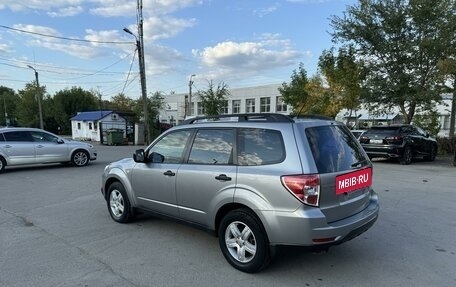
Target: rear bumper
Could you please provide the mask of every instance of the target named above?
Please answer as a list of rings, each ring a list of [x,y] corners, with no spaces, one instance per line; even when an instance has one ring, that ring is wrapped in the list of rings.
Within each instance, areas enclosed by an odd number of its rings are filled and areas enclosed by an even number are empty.
[[[310,246],[328,246],[340,244],[356,237],[367,230],[374,224],[378,217],[379,209],[378,197],[372,190],[372,193],[369,204],[365,209],[358,213],[338,221],[328,223],[324,215],[318,208],[310,209],[301,208],[294,212],[261,212],[260,217],[264,216],[263,221],[269,223],[265,228],[267,232],[271,245],[287,245]]]
[[[371,157],[397,158],[403,155],[403,150],[404,150],[403,146],[389,145],[362,145],[366,153]]]

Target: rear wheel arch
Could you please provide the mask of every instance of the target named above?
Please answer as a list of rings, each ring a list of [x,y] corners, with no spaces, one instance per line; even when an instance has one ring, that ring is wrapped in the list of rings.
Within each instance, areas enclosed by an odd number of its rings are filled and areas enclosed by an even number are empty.
[[[264,232],[266,233],[263,222],[262,221],[258,215],[249,207],[243,204],[237,203],[231,203],[223,206],[218,210],[216,215],[215,218],[215,233],[218,234],[219,227],[222,220],[228,213],[234,210],[238,210],[238,209],[247,211],[248,212],[258,220],[258,221],[261,225]]]

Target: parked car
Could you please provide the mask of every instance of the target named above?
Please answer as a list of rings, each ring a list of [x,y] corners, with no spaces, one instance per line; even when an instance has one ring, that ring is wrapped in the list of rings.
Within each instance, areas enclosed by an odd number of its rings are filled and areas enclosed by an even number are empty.
[[[78,167],[87,165],[90,160],[96,160],[97,153],[93,145],[86,143],[75,141],[65,139],[44,130],[32,128],[11,128],[0,128],[0,173],[4,170],[6,166],[12,166],[49,163],[71,163]]]
[[[370,158],[374,158],[378,157],[385,158],[393,158],[398,159],[401,164],[409,165],[414,157],[422,157],[427,160],[434,161],[437,154],[437,143],[435,139],[430,137],[429,133],[414,125],[400,124],[402,125],[378,126],[374,126],[363,134],[360,139],[360,143]]]
[[[131,159],[124,159],[107,165],[102,176],[101,190],[111,217],[115,222],[126,223],[133,219],[137,212],[150,212],[190,223],[211,231],[218,237],[221,250],[227,261],[234,267],[245,272],[256,272],[269,265],[274,247],[280,245],[312,246],[324,249],[354,238],[370,228],[376,220],[379,212],[378,198],[372,187],[372,165],[364,151],[345,125],[336,121],[310,118],[293,118],[278,114],[238,114],[209,118],[194,118],[168,130],[145,149],[138,149]]]

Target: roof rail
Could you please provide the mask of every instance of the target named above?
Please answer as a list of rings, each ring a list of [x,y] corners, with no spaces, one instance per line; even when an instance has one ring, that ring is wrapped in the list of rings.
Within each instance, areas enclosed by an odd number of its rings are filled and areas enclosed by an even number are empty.
[[[327,116],[316,114],[305,114],[301,115],[291,115],[289,116],[293,119],[310,119],[327,120],[333,121],[336,119]]]
[[[295,122],[292,118],[288,116],[283,114],[271,113],[249,113],[245,114],[227,114],[211,116],[205,116],[188,119],[182,122],[181,125],[191,124],[199,122],[212,122],[216,121],[227,122],[233,121],[242,122],[285,122]]]

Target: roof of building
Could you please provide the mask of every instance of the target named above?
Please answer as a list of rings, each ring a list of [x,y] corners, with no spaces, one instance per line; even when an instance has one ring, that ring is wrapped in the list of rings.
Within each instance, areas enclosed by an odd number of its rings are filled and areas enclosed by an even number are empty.
[[[81,121],[94,121],[99,120],[103,118],[112,113],[114,112],[110,110],[106,110],[104,111],[94,111],[82,112],[78,112],[78,114],[70,119],[70,120]]]

